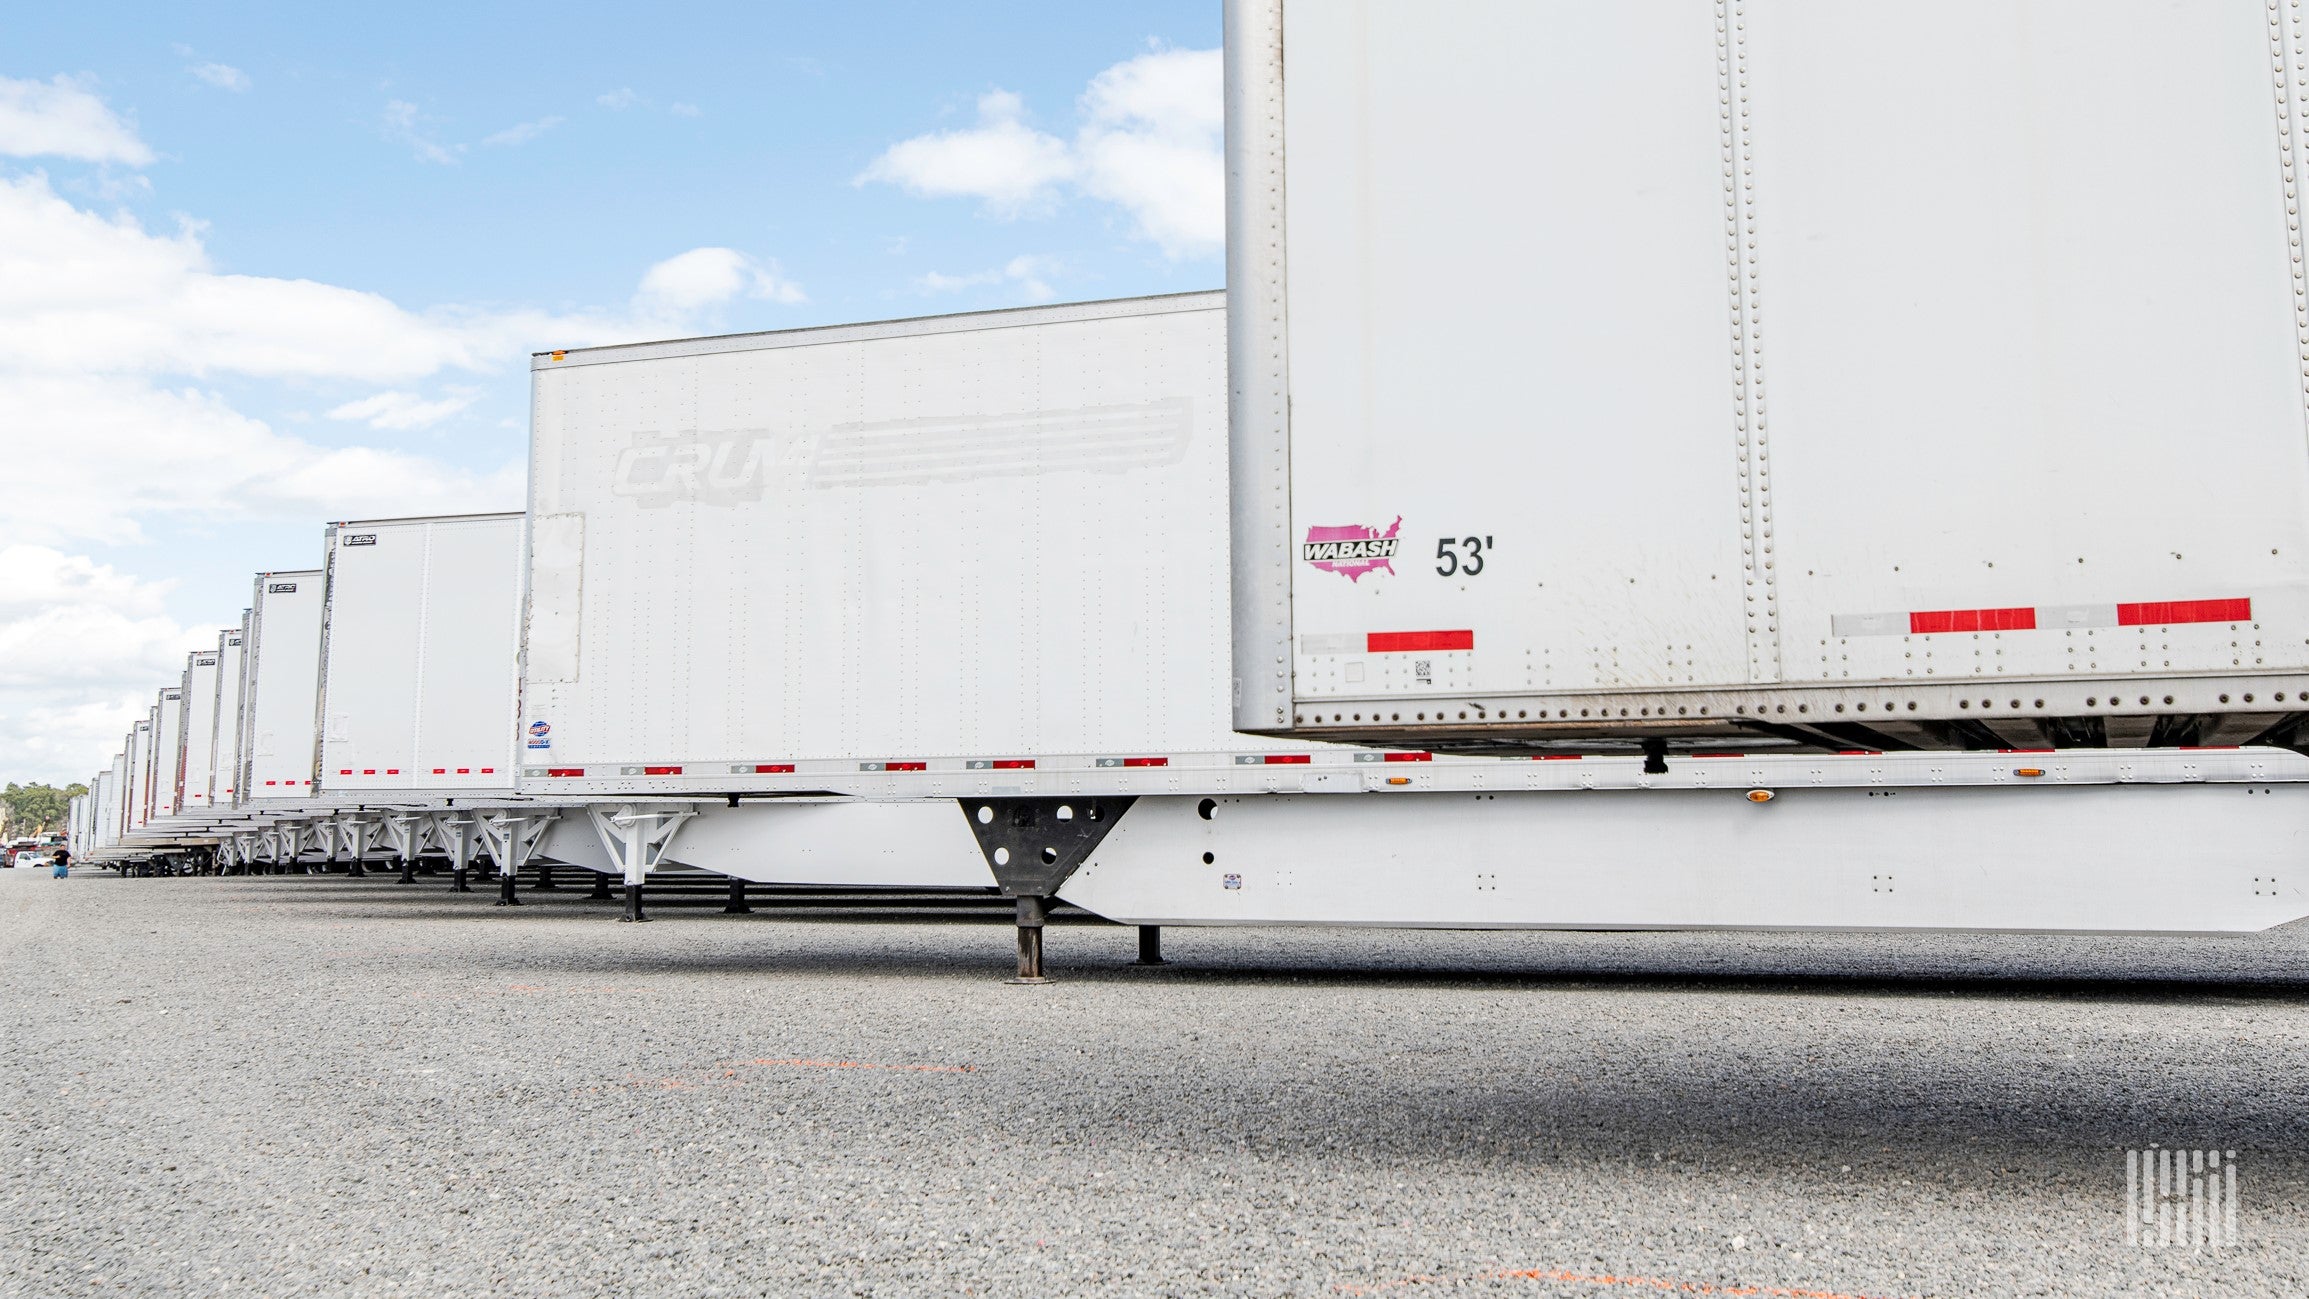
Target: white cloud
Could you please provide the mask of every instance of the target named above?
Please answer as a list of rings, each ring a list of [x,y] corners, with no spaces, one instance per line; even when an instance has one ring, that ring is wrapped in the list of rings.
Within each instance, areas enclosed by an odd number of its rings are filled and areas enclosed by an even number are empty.
[[[510,463],[488,473],[459,469],[413,453],[366,446],[325,446],[284,434],[235,410],[219,395],[192,388],[167,388],[139,379],[97,375],[0,375],[0,411],[6,411],[12,432],[0,439],[10,460],[39,464],[41,492],[0,494],[0,535],[47,544],[78,539],[130,543],[143,540],[145,524],[185,518],[216,526],[251,520],[300,520],[518,508],[521,497],[521,466]]]
[[[1065,142],[1024,124],[1022,99],[1014,93],[996,90],[978,100],[978,123],[971,128],[918,136],[893,145],[871,163],[857,180],[891,183],[924,197],[976,197],[998,215],[1015,216],[1054,197],[1060,184],[1076,175],[1076,164]]]
[[[741,300],[801,302],[801,290],[772,261],[725,248],[692,249],[647,269],[629,303],[577,312],[447,306],[412,311],[378,294],[307,280],[224,273],[211,262],[199,223],[151,231],[130,215],[103,216],[73,204],[41,174],[0,174],[0,461],[24,489],[0,493],[0,645],[0,764],[55,763],[54,777],[82,778],[111,752],[123,723],[181,668],[186,642],[213,644],[213,633],[172,623],[161,602],[169,584],[136,578],[67,552],[76,541],[131,547],[161,529],[520,508],[524,473],[511,437],[502,463],[481,452],[470,468],[390,445],[393,435],[423,428],[469,407],[477,391],[437,380],[518,370],[530,351],[692,333],[717,310]],[[60,136],[57,121],[106,122],[125,132],[99,100],[59,115],[42,108],[35,133],[15,106],[0,111],[0,141],[64,156],[122,160],[135,137]],[[295,385],[281,407],[317,403],[339,422],[305,437],[244,414],[208,383],[224,377]],[[162,570],[201,563],[197,555],[157,555]],[[413,132],[424,122],[413,105],[396,120]],[[58,96],[45,83],[32,84],[45,104]],[[383,445],[343,444],[382,434]]]
[[[808,300],[799,286],[783,278],[775,262],[762,262],[730,248],[701,247],[657,263],[646,271],[635,298],[635,307],[644,314],[677,316],[723,305],[743,297],[794,305]]]
[[[240,69],[218,62],[208,62],[191,66],[188,70],[194,77],[208,85],[236,93],[246,92],[252,87],[251,79]]]
[[[616,90],[604,93],[596,97],[596,103],[603,107],[615,110],[622,110],[632,107],[641,102],[641,98],[629,87],[622,87]]]
[[[667,112],[676,116],[694,118],[700,116],[702,111],[697,104],[686,102],[674,102],[668,106]]]
[[[534,139],[566,120],[559,116],[547,116],[528,122],[520,123],[483,138],[481,143],[486,146],[512,146],[522,144]]]
[[[1175,258],[1219,255],[1224,243],[1223,81],[1220,51],[1167,50],[1154,52],[1107,69],[1095,77],[1082,99],[1086,120],[1076,140],[1083,192],[1123,207],[1137,220],[1140,232]]]
[[[365,422],[369,427],[384,430],[416,430],[430,427],[470,406],[479,395],[475,389],[452,391],[449,396],[429,401],[416,394],[400,391],[388,391],[342,404],[326,412],[331,419]]]
[[[166,235],[149,232],[128,216],[106,219],[67,202],[40,176],[0,177],[0,368],[71,373],[161,373],[203,377],[220,371],[258,377],[332,378],[377,383],[405,382],[449,369],[483,371],[517,363],[532,350],[658,335],[682,322],[654,301],[645,320],[628,313],[551,313],[447,308],[414,313],[377,294],[310,281],[218,273],[211,265],[196,224]]]
[[[445,145],[435,140],[425,128],[426,121],[418,105],[409,101],[393,100],[388,102],[382,114],[381,125],[383,135],[387,140],[407,146],[416,160],[441,165],[455,164],[464,149],[464,145]]]
[[[0,549],[0,753],[11,780],[84,781],[116,747],[122,734],[151,705],[156,690],[180,676],[187,651],[216,644],[216,628],[185,628],[162,611],[168,583],[140,580],[85,557],[35,545],[13,544]]]
[[[78,79],[60,74],[49,82],[0,77],[0,156],[54,156],[101,163],[115,162],[142,167],[154,161],[154,154],[119,117]]]
[[[895,184],[920,197],[978,197],[995,217],[1012,218],[1038,210],[1068,191],[1117,205],[1132,216],[1138,233],[1174,258],[1213,257],[1223,250],[1222,74],[1219,50],[1158,50],[1107,68],[1093,79],[1078,103],[1079,124],[1072,141],[1026,126],[1023,102],[1012,92],[994,91],[979,100],[979,122],[972,128],[916,136],[885,149],[856,180]]]
[[[1012,259],[1002,267],[961,275],[950,275],[933,271],[916,278],[916,287],[925,294],[956,292],[966,289],[1008,283],[1016,284],[1028,301],[1045,303],[1057,295],[1048,280],[1060,267],[1053,259],[1023,254]]]

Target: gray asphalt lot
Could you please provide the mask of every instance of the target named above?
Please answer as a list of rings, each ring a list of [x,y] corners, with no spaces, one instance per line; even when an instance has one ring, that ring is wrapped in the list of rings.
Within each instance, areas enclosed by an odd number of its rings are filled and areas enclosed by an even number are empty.
[[[1010,935],[997,913],[666,909],[639,927],[569,887],[508,911],[442,882],[292,876],[123,880],[81,870],[65,882],[0,870],[0,1294],[299,1295],[1278,1294],[2309,1295],[2309,932],[2212,939],[1933,935],[1444,933],[1267,929],[1170,931],[1167,969],[1133,969],[1133,931],[1078,921],[1051,929],[1052,985],[1009,986]],[[2125,1150],[2153,1144],[2237,1150],[2240,1245],[2154,1251],[2124,1241]]]

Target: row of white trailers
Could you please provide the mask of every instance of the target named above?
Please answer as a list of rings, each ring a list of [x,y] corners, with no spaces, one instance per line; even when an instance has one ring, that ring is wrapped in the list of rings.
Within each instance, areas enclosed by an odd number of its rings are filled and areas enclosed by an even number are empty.
[[[1661,766],[1638,751],[1452,753],[1249,737],[1230,730],[1224,296],[1213,293],[540,355],[529,513],[333,523],[321,567],[259,574],[244,620],[190,659],[74,811],[75,852],[103,864],[209,852],[226,869],[489,861],[509,896],[515,871],[542,861],[621,875],[635,914],[649,872],[672,862],[757,882],[997,889],[1020,898],[1029,939],[1051,897],[1133,925],[1320,924],[1576,928],[1764,926],[2243,931],[2298,918],[2309,758],[2278,747],[1821,753],[1763,733],[1743,748],[1676,752]],[[1369,654],[1372,672],[1423,670],[1414,650]]]
[[[621,875],[634,917],[649,873],[672,862],[755,882],[991,888],[1019,899],[1021,972],[1039,972],[1040,916],[1055,897],[1124,923],[1618,928],[1773,927],[2241,932],[2302,918],[2309,813],[2309,303],[2292,189],[2303,146],[2283,60],[2269,118],[2270,31],[2144,1],[2085,33],[2093,58],[2046,56],[2021,5],[1906,12],[1820,24],[1795,6],[1324,5],[1238,0],[1228,6],[1229,291],[537,354],[526,513],[332,524],[321,567],[259,575],[245,619],[191,659],[73,813],[76,852],[119,864],[196,851],[244,864],[486,859],[504,880],[532,861]],[[1545,156],[1513,169],[1456,124],[1494,123]],[[2097,160],[2019,159],[2020,122]],[[1931,170],[1930,184],[1851,170],[1878,155]],[[2159,177],[2110,205],[2108,175]],[[1776,302],[1767,405],[1763,295]],[[1904,141],[1898,150],[1845,147],[1853,131]]]

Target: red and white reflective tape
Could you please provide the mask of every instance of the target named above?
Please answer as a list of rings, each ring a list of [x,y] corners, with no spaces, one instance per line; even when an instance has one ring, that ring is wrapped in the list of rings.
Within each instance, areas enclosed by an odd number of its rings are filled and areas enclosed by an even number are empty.
[[[1986,608],[1831,615],[1831,631],[1837,637],[1908,635],[2251,622],[2253,615],[2250,598],[2232,598],[2080,605]]]
[[[1350,655],[1359,654],[1461,652],[1473,650],[1473,633],[1471,629],[1431,630],[1355,633],[1308,633],[1300,636],[1301,652],[1311,655]]]

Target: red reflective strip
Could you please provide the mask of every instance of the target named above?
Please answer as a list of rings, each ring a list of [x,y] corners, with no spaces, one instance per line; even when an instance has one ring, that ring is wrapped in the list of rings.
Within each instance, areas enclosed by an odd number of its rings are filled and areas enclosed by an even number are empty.
[[[1432,760],[1432,754],[1427,752],[1388,752],[1383,755],[1383,762],[1423,762]]]
[[[2251,621],[2251,599],[2226,599],[2118,604],[2117,609],[2119,626],[2129,626]]]
[[[353,774],[352,769],[340,769],[340,775],[349,775]]]
[[[1140,757],[1136,758],[1125,758],[1121,764],[1125,767],[1164,767],[1168,765],[1169,758],[1165,757]]]
[[[272,780],[267,780],[265,783],[266,785],[271,786],[275,785],[279,782]]]
[[[1311,754],[1299,753],[1292,754],[1266,755],[1262,762],[1267,765],[1311,765]]]
[[[399,769],[387,769],[385,774],[392,775],[396,775],[400,774]]]
[[[888,762],[884,764],[884,771],[925,771],[927,766],[926,761],[910,761],[908,762]]]
[[[658,776],[683,774],[683,766],[644,766],[644,775]]]
[[[1538,756],[1540,760],[1584,760],[1585,754],[1543,754]]]
[[[431,774],[447,774],[446,769],[436,768],[431,770]]]
[[[2004,748],[1997,751],[2003,753],[2051,753],[2057,751],[2053,748]]]
[[[373,775],[377,774],[376,769],[364,769],[361,774],[365,775]]]
[[[464,768],[456,769],[456,774],[471,774],[470,769]]]
[[[2030,630],[2036,627],[2035,609],[2031,607],[1978,609],[1912,612],[1909,616],[1911,634],[1929,634],[1955,632]]]
[[[1688,756],[1695,758],[1740,758],[1748,756],[1740,752],[1695,752]]]
[[[1837,751],[1840,756],[1881,756],[1883,751],[1863,749],[1844,749]]]
[[[584,768],[552,768],[547,771],[548,777],[582,777],[585,773]]]
[[[991,769],[1004,770],[1034,769],[1037,761],[1029,759],[1010,759],[1008,760],[996,760],[991,763]]]
[[[793,773],[796,769],[793,763],[776,763],[774,764],[756,764],[753,771],[757,774],[780,774]]]
[[[484,768],[480,769],[482,774],[493,774],[494,768]],[[460,769],[461,774],[464,769]]]
[[[1473,646],[1473,630],[1438,630],[1432,631],[1367,633],[1367,653],[1471,650]]]

